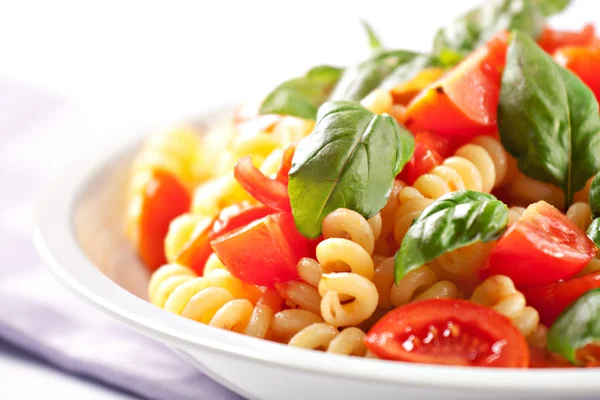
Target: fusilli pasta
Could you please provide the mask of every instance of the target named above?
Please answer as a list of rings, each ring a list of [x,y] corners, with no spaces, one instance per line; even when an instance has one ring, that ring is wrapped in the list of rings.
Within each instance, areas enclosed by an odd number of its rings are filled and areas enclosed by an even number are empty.
[[[341,331],[330,325],[325,323],[315,323],[308,326],[300,331],[292,337],[288,344],[292,346],[313,349],[320,349],[330,353],[359,356],[364,356],[367,350],[362,340],[365,334],[363,331],[355,327],[346,328]]]

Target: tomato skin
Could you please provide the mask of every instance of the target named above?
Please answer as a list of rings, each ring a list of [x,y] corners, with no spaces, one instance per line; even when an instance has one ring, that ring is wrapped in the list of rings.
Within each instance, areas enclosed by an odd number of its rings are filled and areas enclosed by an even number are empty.
[[[424,130],[451,137],[460,137],[464,140],[470,139],[477,135],[484,134],[493,134],[496,130],[496,111],[499,98],[501,77],[506,61],[506,54],[508,46],[508,32],[502,32],[490,40],[486,45],[476,50],[453,70],[436,82],[428,87],[410,102],[406,111],[406,125],[411,131],[415,132]]]
[[[206,262],[212,253],[210,242],[227,233],[245,226],[276,211],[266,206],[257,206],[242,208],[235,206],[223,209],[218,218],[214,218],[203,226],[195,229],[194,236],[184,247],[176,257],[176,261],[180,264],[187,266],[194,270],[200,276],[202,276]],[[233,207],[237,208],[237,210],[229,210]]]
[[[212,248],[231,274],[247,283],[263,286],[272,287],[277,283],[293,280],[298,278],[296,265],[300,258],[307,256],[309,251],[307,240],[297,231],[291,213],[280,212],[269,215],[246,226],[223,235],[211,242]]]
[[[275,179],[271,179],[266,176],[257,168],[253,164],[249,155],[240,159],[234,167],[234,177],[247,192],[257,200],[265,205],[281,211],[291,211],[291,207],[286,184]]]
[[[430,299],[411,303],[397,308],[389,312],[370,329],[364,340],[367,347],[380,358],[391,360],[433,364],[471,366],[527,368],[529,361],[529,350],[526,340],[513,323],[506,317],[489,308],[465,300],[445,299]],[[478,345],[472,345],[473,341],[477,341]],[[505,345],[498,345],[504,341]],[[481,344],[485,345],[481,351]]]
[[[562,213],[544,201],[540,201],[529,206],[519,220],[510,226],[492,250],[486,267],[481,270],[481,277],[485,278],[492,275],[501,274],[510,277],[517,286],[521,287],[525,286],[547,284],[571,278],[584,268],[587,263],[595,256],[596,248],[593,242]]]
[[[570,46],[589,46],[594,44],[598,41],[595,36],[595,29],[593,24],[586,24],[580,32],[564,31],[554,30],[546,26],[537,41],[537,42],[540,47],[547,52],[553,54],[559,47]]]
[[[449,138],[438,135],[428,132],[419,132],[414,135],[415,143],[415,149],[412,157],[400,173],[398,178],[410,185],[414,183],[418,177],[429,172],[435,167],[442,164],[446,157],[450,157],[455,149]]]
[[[150,172],[151,174],[143,189],[141,210],[137,224],[137,245],[140,258],[152,272],[167,262],[164,250],[164,240],[167,234],[170,222],[176,217],[189,210],[191,197],[185,186],[174,176],[166,171],[158,169]]]
[[[578,47],[573,46],[569,47],[561,47],[554,53],[554,57],[557,62],[577,75],[594,93],[597,99],[600,100],[600,75],[597,71],[600,60],[600,47],[596,46],[591,47]]]
[[[525,296],[528,304],[538,310],[541,322],[550,327],[558,316],[570,305],[586,292],[590,290],[600,288],[600,272],[596,272],[591,274],[565,281],[545,285],[525,287],[519,289]]]
[[[275,179],[286,184],[288,183],[289,179],[289,171],[291,170],[293,157],[298,143],[294,141],[285,148],[283,156],[282,165],[278,171]]]

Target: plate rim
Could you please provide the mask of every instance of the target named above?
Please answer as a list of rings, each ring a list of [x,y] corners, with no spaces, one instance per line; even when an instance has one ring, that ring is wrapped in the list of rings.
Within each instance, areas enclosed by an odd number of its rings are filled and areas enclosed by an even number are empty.
[[[204,325],[167,312],[126,291],[96,269],[79,244],[74,229],[74,210],[84,188],[114,159],[123,155],[143,139],[148,131],[139,130],[135,135],[117,135],[117,139],[100,148],[96,146],[66,168],[49,184],[36,204],[33,219],[33,242],[44,263],[58,281],[77,297],[136,330],[162,341],[182,348],[209,349],[262,363],[314,373],[376,383],[426,387],[440,389],[446,388],[536,392],[552,392],[558,394],[591,393],[600,389],[600,368],[578,369],[501,369],[415,364],[342,356],[293,347],[247,336]],[[195,115],[193,120],[208,121],[233,110],[233,105],[210,108]]]

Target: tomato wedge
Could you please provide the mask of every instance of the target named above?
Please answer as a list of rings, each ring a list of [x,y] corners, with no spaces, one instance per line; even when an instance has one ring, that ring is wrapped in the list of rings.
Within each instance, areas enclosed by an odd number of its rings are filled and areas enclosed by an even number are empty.
[[[589,46],[594,44],[598,41],[595,36],[595,29],[593,24],[586,24],[580,32],[564,31],[554,30],[546,26],[537,41],[539,46],[547,52],[553,54],[559,47],[570,46]]]
[[[455,148],[449,138],[438,135],[428,132],[419,132],[414,136],[415,142],[415,149],[412,158],[403,169],[398,178],[410,185],[414,183],[418,177],[429,172],[435,167],[441,164],[447,157],[451,156]]]
[[[506,55],[508,44],[508,32],[502,32],[491,39],[488,43],[471,54],[453,70],[436,82],[428,87],[410,102],[406,111],[406,125],[412,132],[429,131],[451,137],[461,137],[466,140],[480,134],[492,134],[496,129],[496,112],[499,96],[502,71],[506,62]]]
[[[167,262],[164,250],[164,240],[167,234],[170,222],[176,217],[187,211],[190,207],[191,197],[186,188],[175,176],[166,171],[158,169],[150,172],[149,177],[143,188],[143,192],[139,194],[141,200],[135,225],[138,251],[140,258],[150,270],[155,270]]]
[[[525,296],[529,305],[533,307],[539,312],[541,322],[549,327],[564,310],[586,292],[590,290],[600,288],[600,272],[596,272],[591,274],[576,278],[567,281],[538,286],[520,288],[520,290]]]
[[[206,262],[212,252],[210,242],[215,239],[227,233],[245,226],[276,211],[266,206],[257,206],[242,208],[238,206],[232,206],[222,210],[218,218],[214,218],[212,221],[196,228],[190,241],[185,245],[176,258],[176,262],[189,267],[193,269],[198,275],[202,276]]]
[[[297,141],[294,141],[285,148],[283,156],[282,165],[278,171],[275,179],[286,184],[287,184],[289,180],[289,171],[291,170],[293,157],[297,146]]]
[[[598,65],[600,65],[600,47],[596,46],[592,47],[564,47],[560,48],[554,53],[554,57],[559,64],[570,70],[578,76],[594,93],[597,99],[600,100],[600,74],[598,74]]]
[[[379,357],[384,359],[419,363],[466,366],[527,368],[529,361],[529,350],[526,340],[510,319],[489,308],[465,300],[443,299],[432,299],[412,303],[396,308],[385,315],[369,330],[364,340],[367,347]]]
[[[231,274],[245,282],[262,286],[273,287],[276,283],[289,281],[298,278],[296,264],[301,258],[309,255],[308,241],[297,231],[291,213],[281,212],[265,217],[246,226],[223,235],[211,242],[212,248]]]
[[[249,155],[240,159],[236,164],[234,168],[234,175],[236,179],[245,190],[253,197],[265,205],[281,211],[291,211],[291,207],[286,184],[276,179],[271,179],[263,174],[260,170],[253,165]]]
[[[596,247],[592,241],[560,211],[542,200],[529,206],[518,221],[512,225],[508,229],[492,250],[487,266],[480,272],[483,278],[497,274],[509,276],[517,286],[539,285],[551,283],[571,278],[584,268],[587,263],[595,256]]]

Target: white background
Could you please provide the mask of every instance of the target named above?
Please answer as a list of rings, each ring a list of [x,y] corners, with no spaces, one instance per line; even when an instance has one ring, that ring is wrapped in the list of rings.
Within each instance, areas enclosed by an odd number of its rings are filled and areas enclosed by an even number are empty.
[[[56,94],[77,106],[85,127],[73,137],[73,143],[84,144],[107,140],[127,128],[158,123],[198,111],[207,106],[248,99],[271,88],[282,80],[301,73],[313,65],[326,63],[344,66],[368,55],[367,43],[359,24],[360,17],[370,21],[387,46],[428,51],[436,27],[480,1],[473,0],[351,1],[130,1],[26,1],[0,1],[0,79],[9,79]],[[121,398],[113,393],[15,356],[0,348],[0,393],[11,394],[5,398],[61,397],[70,393],[86,399]],[[593,21],[600,4],[594,0],[578,0],[552,25],[580,27],[584,22]],[[78,146],[65,146],[63,153],[55,154],[66,162],[77,155]]]

